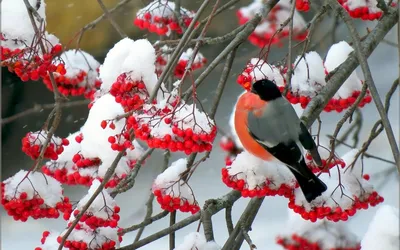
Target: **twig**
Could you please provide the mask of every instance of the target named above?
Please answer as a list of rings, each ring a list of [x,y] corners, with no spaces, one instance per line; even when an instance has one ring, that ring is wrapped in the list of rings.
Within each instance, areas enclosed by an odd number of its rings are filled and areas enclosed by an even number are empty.
[[[241,233],[242,233],[244,238],[248,244],[250,248],[250,250],[252,250],[257,249],[256,245],[253,243],[248,233],[244,227],[241,228]]]
[[[161,219],[167,216],[169,213],[169,212],[165,210],[161,212],[160,213],[146,219],[140,223],[135,225],[133,225],[127,228],[125,228],[119,233],[122,234],[123,234],[137,230],[151,224],[156,221]]]
[[[175,248],[175,231],[171,231],[169,235],[169,249],[172,250]],[[170,221],[169,226],[171,227],[176,224],[176,211],[174,211],[170,213]]]
[[[214,241],[213,227],[212,222],[212,218],[211,220],[212,215],[207,209],[203,209],[202,211],[201,209],[201,222],[203,225],[204,234],[207,242],[212,241]],[[207,205],[209,206],[213,206],[213,203],[211,203]]]
[[[364,152],[364,156],[368,158],[372,158],[378,160],[395,165],[396,163],[393,161],[388,160],[374,155],[372,155],[366,152]],[[329,139],[333,139],[347,147],[351,148],[355,148],[354,147],[348,144],[342,140],[335,138],[331,135],[327,135],[327,136]]]
[[[66,240],[73,230],[78,223],[80,219],[94,201],[96,198],[102,191],[107,183],[114,173],[115,170],[118,165],[118,163],[124,154],[126,150],[124,150],[118,153],[118,154],[109,168],[108,168],[103,180],[91,197],[80,211],[70,226],[67,231],[63,236],[60,244],[58,248],[58,250],[62,250]]]
[[[336,69],[334,73],[327,82],[327,84],[317,96],[313,98],[304,111],[301,119],[309,128],[322,111],[327,104],[344,82],[357,67],[359,63],[355,53],[350,53],[349,58]],[[383,16],[374,29],[363,42],[362,50],[366,57],[370,56],[379,43],[398,21],[399,17],[397,10],[391,8],[388,14]]]
[[[110,194],[113,199],[118,193],[122,193],[125,192],[134,186],[135,182],[135,179],[138,174],[142,164],[146,159],[147,157],[153,153],[154,149],[155,148],[150,148],[145,151],[145,152],[141,157],[136,163],[132,171],[126,178],[122,180]]]
[[[228,206],[225,210],[225,216],[226,224],[228,232],[228,234],[229,236],[232,232],[234,228],[233,229],[232,214],[232,206]]]
[[[279,0],[269,0],[265,5],[264,10],[262,14],[259,13],[255,15],[255,17],[246,23],[244,29],[238,33],[235,37],[226,47],[208,66],[195,81],[194,88],[198,88],[205,79],[220,62],[224,58],[235,48],[240,44],[246,40],[248,36],[252,33],[261,20],[264,15],[265,17],[276,4]],[[192,86],[184,93],[183,98],[185,101],[189,97],[194,87]]]
[[[2,118],[1,123],[2,125],[7,124],[25,116],[27,116],[35,113],[39,113],[47,109],[54,109],[55,105],[56,104],[52,103],[50,104],[34,104],[33,107],[13,115],[5,118]],[[68,108],[82,105],[89,104],[89,100],[79,100],[77,101],[68,102],[62,103],[60,104],[60,108]]]
[[[382,123],[385,129],[388,140],[396,163],[400,173],[400,154],[393,131],[391,125],[376,87],[368,64],[367,59],[362,50],[362,46],[360,41],[360,37],[353,23],[348,14],[336,0],[330,0],[330,4],[332,8],[336,10],[345,23],[348,29],[354,43],[354,50],[359,62],[366,80],[365,81],[369,88],[372,97],[374,101],[380,115]]]
[[[176,231],[200,219],[202,213],[198,213],[191,216],[179,222],[168,228],[164,229],[145,238],[133,244],[120,248],[122,250],[130,250],[137,249],[150,243],[167,235],[172,231]],[[206,203],[213,203],[213,206],[208,206],[207,209],[213,215],[217,213],[228,206],[230,206],[237,200],[241,197],[240,192],[236,191],[232,191],[220,198],[215,200],[214,199],[206,201]]]
[[[169,61],[168,62],[158,80],[152,92],[148,101],[148,103],[150,103],[154,100],[163,81],[167,78],[171,71],[174,65],[175,65],[183,51],[185,45],[191,38],[194,34],[193,30],[197,21],[202,13],[203,12],[210,1],[211,0],[204,0],[202,4],[197,11],[196,15],[193,18],[189,26],[186,31],[183,35],[179,43],[172,54]]]
[[[146,212],[145,217],[143,221],[143,222],[151,218],[153,211],[153,202],[155,197],[153,193],[151,193],[146,203]],[[135,237],[134,242],[136,242],[140,240],[140,238],[144,231],[145,227],[146,226],[144,226],[140,228]]]
[[[293,19],[296,7],[296,1],[294,0],[292,2],[290,13],[289,30],[288,50],[287,68],[286,81],[287,85],[285,91],[286,92],[290,88],[292,75],[293,71],[292,66],[293,57],[292,59],[292,47],[293,27]]]
[[[119,34],[122,38],[126,38],[127,36],[125,32],[122,29],[117,23],[112,16],[104,4],[102,0],[97,0],[97,1],[99,4],[105,15],[110,22],[111,24],[114,28]]]

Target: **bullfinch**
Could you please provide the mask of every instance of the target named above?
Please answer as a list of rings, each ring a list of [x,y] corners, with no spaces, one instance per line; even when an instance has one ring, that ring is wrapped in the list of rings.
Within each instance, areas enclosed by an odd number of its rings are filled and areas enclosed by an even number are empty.
[[[303,154],[303,147],[310,152],[316,164],[321,165],[321,159],[314,141],[306,127],[300,120],[291,104],[282,95],[275,83],[267,79],[255,81],[250,91],[245,93],[240,96],[236,105],[234,123],[237,134],[244,148],[250,153],[266,161],[274,161],[278,160],[288,167],[298,182],[301,189],[307,201],[310,202],[327,190],[327,187],[306,165]]]

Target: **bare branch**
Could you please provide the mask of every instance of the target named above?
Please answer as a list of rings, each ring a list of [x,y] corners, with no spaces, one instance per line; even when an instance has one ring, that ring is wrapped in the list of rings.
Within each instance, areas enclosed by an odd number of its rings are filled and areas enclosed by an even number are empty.
[[[97,1],[99,4],[105,15],[110,22],[111,24],[114,28],[119,34],[122,38],[128,37],[127,36],[126,34],[114,19],[104,4],[102,0],[97,0]]]
[[[229,236],[232,232],[234,228],[233,229],[232,214],[232,206],[228,206],[225,210],[225,218],[228,232]]]
[[[55,105],[56,104],[52,103],[50,104],[34,104],[33,107],[16,114],[2,119],[0,124],[4,125],[14,121],[18,119],[35,113],[39,113],[43,111],[44,110],[50,109],[54,109]],[[80,100],[76,101],[62,103],[60,104],[60,108],[67,108],[89,104],[89,100]]]

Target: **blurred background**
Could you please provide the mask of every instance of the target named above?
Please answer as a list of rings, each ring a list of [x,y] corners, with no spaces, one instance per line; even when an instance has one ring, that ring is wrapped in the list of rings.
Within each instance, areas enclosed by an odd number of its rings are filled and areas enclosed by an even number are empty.
[[[48,32],[56,35],[62,44],[72,48],[76,48],[77,34],[81,28],[101,15],[102,11],[95,0],[68,0],[64,1],[46,0],[46,11],[48,26]],[[2,143],[1,176],[2,181],[22,169],[29,169],[33,163],[21,150],[21,139],[27,132],[39,130],[51,110],[44,111],[23,117],[2,126]],[[49,104],[53,102],[53,94],[40,82],[20,82],[18,78],[3,68],[1,73],[2,87],[2,118],[8,117],[30,108],[35,104]],[[116,198],[121,207],[121,227],[125,227],[141,222],[145,213],[145,203],[149,194],[152,181],[157,175],[162,166],[162,151],[157,150],[146,163],[139,174],[134,188]],[[41,233],[45,230],[63,231],[65,223],[62,219],[54,220],[29,220],[25,223],[16,222],[6,215],[2,207],[0,208],[2,225],[1,242],[2,249],[32,249],[40,244]],[[258,249],[282,249],[274,243],[276,235],[284,229],[287,216],[287,200],[279,197],[268,197],[264,202],[250,234]],[[217,198],[230,190],[222,183],[220,171],[224,164],[224,154],[218,147],[219,137],[217,137],[210,159],[199,166],[190,183],[201,206],[208,198]],[[236,82],[236,78],[250,58],[258,56],[260,50],[246,41],[238,51],[228,83],[216,116],[217,125],[225,131],[230,132],[228,122],[233,106],[242,90]],[[379,92],[383,97],[399,74],[398,70],[399,60],[397,48],[382,42],[368,60]],[[91,54],[102,64],[108,51],[121,38],[105,18],[92,30],[86,31],[80,44],[80,48]],[[374,178],[374,174],[394,167],[390,164],[368,159],[365,163],[365,171],[371,174],[371,183],[377,185],[387,204],[398,207],[399,199],[398,175],[394,170],[386,175]],[[148,1],[137,1],[133,0],[113,14],[114,18],[131,39],[148,38],[152,43],[156,40],[155,36],[146,34],[133,25],[133,20],[137,10],[147,5]],[[333,21],[332,17],[326,17],[314,34],[315,48],[323,57],[333,41],[350,40],[344,25],[339,25],[336,34],[327,32]],[[88,112],[86,105],[63,109],[62,121],[56,133],[59,137],[65,137],[79,129],[85,122]],[[235,13],[240,6],[247,5],[251,1],[241,1],[214,19],[206,35],[212,37],[219,36],[229,32],[238,25]],[[198,93],[206,111],[208,111],[224,64],[220,64],[208,77]],[[356,214],[346,225],[361,239],[376,209],[374,208]],[[362,109],[364,121],[360,136],[360,145],[368,137],[371,127],[380,118],[373,103]],[[368,152],[387,159],[393,159],[384,131],[372,144]],[[223,213],[213,217],[216,242],[222,245],[227,237]],[[323,134],[332,134],[337,122],[343,114],[325,113],[321,116],[323,124]],[[399,94],[394,94],[389,115],[395,134],[399,135]],[[202,47],[201,53],[211,62],[228,43]],[[281,47],[273,46],[268,57],[269,62],[281,60],[287,54],[287,44]],[[74,202],[86,193],[86,189],[78,187],[66,187],[65,192]],[[161,220],[145,229],[142,238],[168,226],[168,220]],[[177,245],[187,233],[197,231],[197,222],[177,232]],[[141,249],[167,249],[168,239],[163,238]],[[234,220],[238,218],[249,200],[241,199],[233,208]],[[202,1],[182,0],[182,7],[196,11]],[[375,22],[363,22],[355,20],[361,34],[366,34],[366,27],[373,29]],[[386,40],[397,43],[396,27],[387,35]],[[135,234],[125,235],[122,245],[129,244],[133,241]],[[115,0],[103,0],[107,7],[112,8],[119,1]],[[302,14],[308,22],[315,11]],[[172,161],[185,156],[176,152],[171,159]],[[340,155],[349,149],[341,146],[337,149]],[[159,211],[158,204],[154,203],[155,213]],[[187,216],[178,213],[178,220]],[[249,249],[244,243],[243,249]],[[210,7],[203,16],[210,12]],[[363,74],[358,69],[359,77]],[[294,50],[295,55],[301,52]],[[75,101],[81,98],[70,98]]]

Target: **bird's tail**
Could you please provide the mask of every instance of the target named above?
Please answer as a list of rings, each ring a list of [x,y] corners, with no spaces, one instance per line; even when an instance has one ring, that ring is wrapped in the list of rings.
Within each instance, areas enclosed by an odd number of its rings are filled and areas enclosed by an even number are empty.
[[[294,175],[308,203],[309,202],[310,202],[319,196],[325,191],[327,190],[327,188],[326,184],[319,179],[307,166],[303,158],[296,166],[292,166],[291,171]]]

